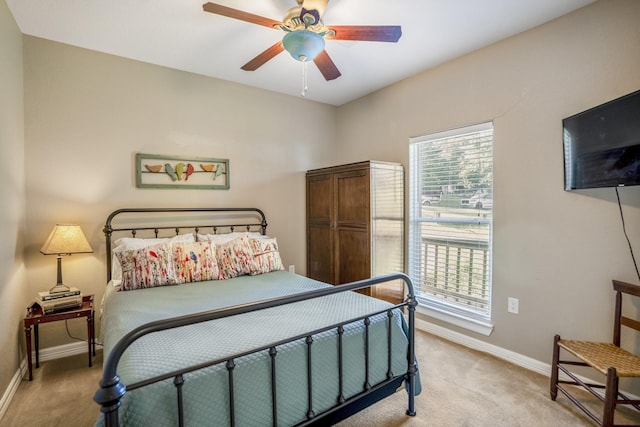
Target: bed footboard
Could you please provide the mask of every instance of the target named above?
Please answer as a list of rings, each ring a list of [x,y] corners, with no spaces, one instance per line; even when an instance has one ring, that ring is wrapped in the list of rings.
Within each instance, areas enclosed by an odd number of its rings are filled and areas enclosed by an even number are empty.
[[[94,394],[94,400],[100,405],[106,427],[119,426],[119,411],[121,400],[127,391],[172,378],[174,383],[179,426],[184,426],[184,410],[182,389],[185,374],[218,365],[225,366],[228,373],[229,417],[231,426],[235,426],[233,373],[235,359],[249,354],[266,351],[271,357],[271,393],[273,426],[278,425],[277,401],[278,397],[276,386],[278,373],[275,368],[275,359],[280,345],[303,339],[307,345],[307,390],[308,410],[306,419],[297,425],[328,425],[336,423],[393,393],[405,382],[408,396],[406,415],[415,416],[415,400],[418,368],[415,356],[415,308],[417,304],[412,283],[409,277],[401,273],[396,273],[342,285],[315,290],[238,306],[214,310],[147,323],[131,331],[116,344],[104,362],[103,378],[100,382],[100,389]],[[125,350],[143,336],[156,332],[195,324],[340,293],[367,288],[374,285],[393,280],[404,280],[408,294],[404,302],[388,309],[315,330],[247,352],[216,360],[157,376],[139,383],[126,385],[121,382],[118,373],[118,364]],[[312,365],[311,347],[316,335],[327,331],[336,331],[339,357],[338,376],[340,384],[336,405],[317,415],[313,410]],[[342,336],[345,326],[358,321],[364,325],[366,381],[361,392],[346,399],[342,392],[343,367],[342,362]],[[388,319],[388,366],[386,379],[375,384],[369,384],[369,325],[371,317],[386,315]],[[394,315],[399,316],[399,309],[406,310],[407,363],[405,372],[396,373],[391,369],[392,339],[391,325]]]

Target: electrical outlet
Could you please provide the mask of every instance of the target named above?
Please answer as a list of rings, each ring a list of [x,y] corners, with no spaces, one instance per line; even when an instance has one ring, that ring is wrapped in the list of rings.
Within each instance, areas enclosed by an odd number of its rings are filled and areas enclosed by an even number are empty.
[[[517,298],[509,297],[508,300],[508,311],[509,313],[518,314],[519,310],[519,301]]]
[[[289,265],[288,267],[288,271],[291,273],[295,273],[295,265]]]

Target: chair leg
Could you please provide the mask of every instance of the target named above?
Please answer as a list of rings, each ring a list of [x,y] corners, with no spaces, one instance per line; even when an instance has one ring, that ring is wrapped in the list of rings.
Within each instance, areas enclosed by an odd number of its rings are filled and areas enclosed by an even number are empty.
[[[610,427],[614,425],[614,418],[618,393],[618,389],[619,381],[617,375],[616,368],[610,367],[607,372],[606,382],[605,397],[604,408],[602,422],[603,427]]]
[[[551,374],[550,387],[550,394],[552,401],[555,401],[557,396],[558,390],[557,386],[558,382],[558,369],[560,348],[558,344],[560,337],[559,335],[555,335],[554,339],[553,348],[553,354]]]

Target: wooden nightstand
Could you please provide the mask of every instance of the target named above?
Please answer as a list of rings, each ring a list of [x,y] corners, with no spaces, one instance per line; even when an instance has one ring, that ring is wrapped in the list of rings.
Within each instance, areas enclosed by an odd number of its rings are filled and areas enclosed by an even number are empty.
[[[87,317],[87,328],[89,367],[92,367],[92,357],[95,356],[95,330],[93,300],[93,295],[87,295],[82,297],[82,306],[77,308],[48,314],[43,314],[42,309],[38,306],[28,310],[27,314],[24,319],[24,327],[26,339],[27,356],[29,375],[29,380],[32,381],[32,358],[31,331],[32,325],[34,330],[35,355],[36,361],[36,368],[39,368],[39,337],[38,328],[39,324],[84,317]]]

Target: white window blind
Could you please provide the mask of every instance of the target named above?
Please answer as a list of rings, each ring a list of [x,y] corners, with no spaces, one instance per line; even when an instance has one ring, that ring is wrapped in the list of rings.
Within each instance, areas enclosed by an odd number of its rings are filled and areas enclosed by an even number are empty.
[[[491,284],[493,184],[493,123],[486,123],[435,134],[412,138],[410,144],[409,259],[409,274],[416,288],[419,303],[455,315],[486,320],[491,316]]]

